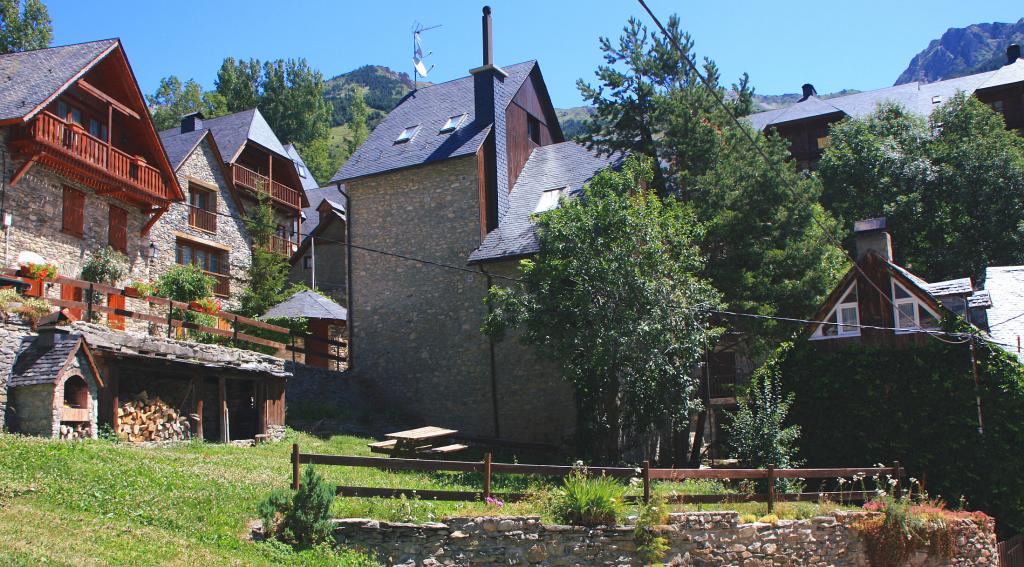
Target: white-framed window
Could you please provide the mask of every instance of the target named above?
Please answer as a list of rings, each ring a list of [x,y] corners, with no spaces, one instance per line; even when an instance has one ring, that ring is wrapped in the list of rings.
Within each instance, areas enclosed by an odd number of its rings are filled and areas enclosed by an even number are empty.
[[[560,198],[568,194],[569,186],[546,190],[542,193],[534,212],[536,213],[540,213],[552,210],[558,206]]]
[[[860,336],[860,327],[857,285],[853,282],[847,289],[840,300],[826,318],[824,323],[820,324],[811,339],[825,339],[856,336]]]
[[[300,177],[305,178],[309,175],[308,174],[306,167],[302,164],[296,161],[295,164]]]
[[[897,333],[912,332],[938,328],[941,317],[924,304],[904,287],[893,279],[892,285],[894,320]]]
[[[448,118],[440,130],[440,133],[444,133],[451,132],[459,128],[466,117],[465,113],[453,116]]]
[[[420,127],[419,125],[415,125],[404,128],[395,140],[395,143],[404,143],[412,140],[418,131]]]

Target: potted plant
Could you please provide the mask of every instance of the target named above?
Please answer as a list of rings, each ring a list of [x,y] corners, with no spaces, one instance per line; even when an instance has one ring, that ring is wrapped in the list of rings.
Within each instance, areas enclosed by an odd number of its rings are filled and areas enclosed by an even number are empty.
[[[134,298],[145,298],[155,296],[157,292],[156,286],[152,283],[140,281],[132,281],[125,289],[125,295]]]
[[[223,307],[219,300],[211,298],[204,298],[190,302],[189,306],[192,310],[213,315],[219,313]]]
[[[19,275],[28,279],[54,281],[58,276],[58,271],[56,265],[49,263],[41,264],[31,263],[20,266]]]

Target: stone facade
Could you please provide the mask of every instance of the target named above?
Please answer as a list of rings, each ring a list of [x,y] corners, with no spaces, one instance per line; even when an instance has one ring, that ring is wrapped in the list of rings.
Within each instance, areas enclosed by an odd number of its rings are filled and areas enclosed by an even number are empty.
[[[571,433],[575,421],[572,398],[556,372],[537,360],[536,355],[510,340],[494,344],[494,371],[492,375],[491,342],[480,331],[487,309],[483,302],[489,278],[352,248],[352,304],[350,308],[352,373],[381,404],[403,415],[408,421],[455,428],[468,435],[496,436],[521,441],[560,443]],[[481,241],[477,157],[467,156],[348,181],[350,231],[353,244],[461,267]],[[495,397],[499,409],[495,420]],[[496,269],[514,270],[510,265]]]
[[[224,176],[222,166],[210,146],[208,138],[204,138],[196,148],[183,161],[176,171],[179,183],[187,198],[191,184],[195,183],[199,188],[216,191],[216,232],[212,233],[192,226],[189,222],[189,206],[187,202],[172,203],[169,209],[151,229],[151,240],[157,244],[157,252],[150,264],[150,277],[154,280],[176,263],[176,243],[179,239],[208,245],[212,248],[223,250],[230,277],[230,297],[224,299],[224,307],[229,310],[237,307],[239,297],[248,280],[248,273],[251,263],[251,240],[242,219],[243,215]]]
[[[339,544],[371,552],[387,565],[412,567],[478,565],[623,566],[644,565],[635,555],[636,547],[632,526],[593,528],[542,524],[537,517],[476,518],[462,517],[424,525],[391,523],[362,519],[336,520],[334,535]],[[800,521],[781,520],[776,525],[761,523],[739,524],[736,512],[696,512],[670,515],[669,524],[659,528],[660,535],[667,539],[670,548],[664,559],[668,565],[761,567],[787,565],[854,567],[869,565],[865,545],[852,525],[870,514],[865,512],[842,512]],[[994,524],[980,526],[969,520],[952,520],[956,535],[954,556],[949,559],[927,549],[912,557],[908,564],[920,567],[998,565]]]
[[[21,322],[17,317],[12,315],[0,327],[0,427],[6,422],[6,410],[8,402],[8,383],[16,357],[26,344],[26,339],[35,336],[29,326]]]
[[[345,224],[339,219],[331,219],[327,227],[314,238],[312,244],[307,241],[301,249],[302,253],[293,258],[290,270],[289,281],[313,287],[331,297],[334,301],[343,306],[347,306],[347,260]],[[315,257],[315,286],[314,286],[312,265]],[[322,218],[335,213],[322,213]]]

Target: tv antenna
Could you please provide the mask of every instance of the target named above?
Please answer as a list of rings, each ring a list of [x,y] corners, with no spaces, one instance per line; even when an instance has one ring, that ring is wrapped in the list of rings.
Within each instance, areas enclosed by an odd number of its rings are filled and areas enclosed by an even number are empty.
[[[432,30],[441,27],[441,25],[437,25],[426,27],[415,21],[412,29],[413,39],[413,65],[414,91],[418,89],[418,80],[420,77],[427,78],[428,74],[434,68],[434,64],[427,68],[425,64],[425,59],[432,55],[432,51],[424,55],[422,50],[421,41],[421,34],[426,31]]]

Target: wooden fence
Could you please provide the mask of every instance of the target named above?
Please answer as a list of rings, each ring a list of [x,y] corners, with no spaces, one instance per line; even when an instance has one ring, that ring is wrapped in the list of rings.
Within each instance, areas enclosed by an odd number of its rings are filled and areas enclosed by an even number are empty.
[[[997,546],[1000,567],[1024,567],[1024,534],[1020,534],[998,543]]]
[[[126,319],[141,321],[166,328],[167,337],[171,338],[180,330],[216,335],[231,340],[234,345],[244,347],[245,343],[271,348],[280,353],[290,353],[294,362],[297,355],[316,357],[339,363],[346,361],[346,357],[335,353],[333,349],[348,346],[343,342],[299,332],[225,311],[210,313],[192,308],[191,304],[153,296],[140,297],[131,291],[103,284],[59,276],[52,282],[62,286],[63,290],[73,289],[78,291],[73,294],[62,293],[62,298],[46,297],[45,282],[28,280],[41,297],[57,307],[64,309],[76,317],[92,322],[94,314],[101,313],[106,314],[108,327],[124,331]],[[135,298],[145,302],[151,307],[160,307],[161,314],[145,313],[109,305],[115,297],[119,305],[124,305],[124,298]],[[217,318],[217,327],[212,327],[174,317],[185,312],[199,313]],[[261,329],[280,335],[283,340],[276,340],[252,335],[250,329]],[[312,351],[306,346],[314,342],[328,344],[327,352]],[[108,298],[106,303],[95,299],[102,296]],[[77,299],[63,298],[72,295]]]
[[[641,467],[587,467],[591,474],[627,479],[638,478],[642,481],[643,492],[641,497],[627,497],[631,501],[650,501],[652,481],[683,481],[689,479],[747,480],[766,480],[767,492],[758,493],[708,494],[673,495],[667,499],[671,503],[696,503],[703,504],[753,502],[766,502],[771,513],[776,502],[815,501],[823,500],[863,502],[873,495],[875,491],[857,491],[776,493],[775,479],[826,479],[849,478],[857,475],[896,478],[898,490],[904,471],[898,461],[891,467],[793,469],[677,469],[651,468],[646,460]],[[526,493],[492,493],[493,474],[510,474],[564,478],[575,470],[570,466],[503,463],[493,462],[491,453],[487,453],[482,461],[456,461],[332,455],[301,453],[298,444],[292,444],[292,489],[299,488],[300,464],[329,465],[426,472],[466,472],[482,474],[482,491],[432,490],[337,486],[335,495],[345,497],[419,498],[426,500],[453,501],[481,501],[490,497],[511,502],[526,499]]]

